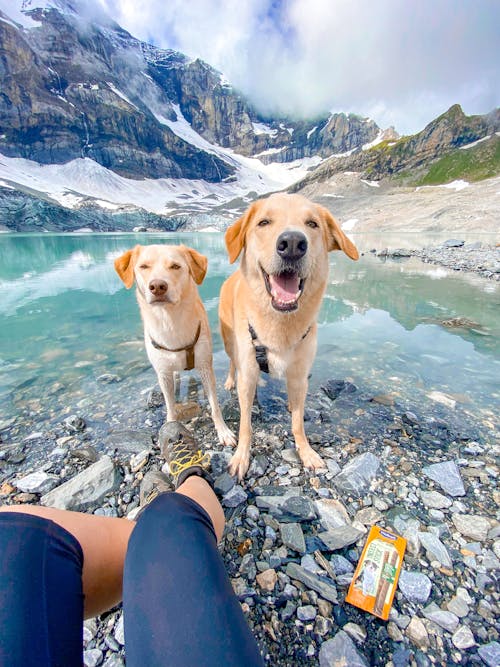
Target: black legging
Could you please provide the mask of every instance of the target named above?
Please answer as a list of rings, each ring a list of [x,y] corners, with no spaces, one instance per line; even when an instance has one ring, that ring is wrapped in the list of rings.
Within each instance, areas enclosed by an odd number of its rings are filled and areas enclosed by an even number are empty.
[[[129,541],[124,574],[124,617],[127,667],[252,667],[264,664],[231,586],[216,544],[216,538],[209,515],[196,502],[180,494],[167,493],[159,496],[143,510]],[[71,667],[82,664],[82,645],[83,603],[82,576],[83,554],[79,543],[70,533],[50,520],[27,514],[0,512],[0,667]]]

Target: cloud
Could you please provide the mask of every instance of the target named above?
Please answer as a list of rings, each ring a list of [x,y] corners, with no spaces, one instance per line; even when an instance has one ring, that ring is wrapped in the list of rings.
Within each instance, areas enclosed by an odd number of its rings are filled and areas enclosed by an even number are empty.
[[[329,110],[352,112],[371,116],[382,126],[395,125],[399,132],[415,132],[454,103],[461,103],[466,113],[485,113],[500,104],[500,70],[498,66],[500,11],[499,0],[417,0],[410,2],[387,0],[235,0],[143,0],[96,0],[121,25],[135,36],[165,48],[172,48],[202,59],[219,70],[263,111],[277,111],[298,115],[312,115]]]

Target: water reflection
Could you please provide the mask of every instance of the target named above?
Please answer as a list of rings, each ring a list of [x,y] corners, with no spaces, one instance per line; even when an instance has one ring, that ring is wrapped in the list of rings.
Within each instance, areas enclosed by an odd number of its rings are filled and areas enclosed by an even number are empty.
[[[209,256],[209,272],[200,289],[214,334],[215,368],[220,382],[228,368],[218,330],[217,310],[219,289],[224,279],[234,270],[227,261],[222,234],[172,234],[144,235],[125,234],[87,235],[0,235],[0,394],[3,415],[43,412],[56,421],[65,405],[87,405],[109,411],[111,404],[140,400],[140,393],[155,382],[141,342],[142,329],[133,290],[126,291],[113,268],[113,257],[139,242],[186,243]],[[337,252],[331,255],[331,275],[320,317],[318,354],[313,370],[312,389],[327,377],[351,378],[365,390],[390,392],[407,401],[420,399],[434,390],[446,392],[487,410],[495,410],[499,398],[499,284],[425,265],[416,260],[383,262],[367,252],[356,264]],[[116,373],[123,381],[117,385],[95,384],[102,373]],[[451,318],[465,318],[475,325],[446,328],[442,322]],[[360,247],[373,246],[368,238]]]

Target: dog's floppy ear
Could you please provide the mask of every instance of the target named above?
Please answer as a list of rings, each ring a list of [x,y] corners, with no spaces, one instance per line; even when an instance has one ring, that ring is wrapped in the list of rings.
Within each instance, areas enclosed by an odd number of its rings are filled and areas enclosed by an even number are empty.
[[[235,223],[228,228],[225,233],[225,241],[231,265],[237,259],[245,244],[248,225],[257,207],[257,202],[254,202],[247,210],[242,217],[238,219]]]
[[[125,285],[127,289],[131,288],[134,282],[135,275],[134,274],[134,269],[136,258],[140,248],[140,245],[136,245],[133,249],[128,250],[121,256],[115,259],[114,264],[115,269],[121,279]]]
[[[342,230],[329,211],[325,207],[318,206],[319,209],[323,218],[326,223],[327,237],[327,247],[328,251],[337,250],[341,250],[353,260],[357,260],[359,256],[358,250],[355,246]]]
[[[203,281],[207,272],[208,262],[207,257],[191,248],[181,245],[179,248],[184,254],[188,263],[190,271],[197,285],[200,285]]]

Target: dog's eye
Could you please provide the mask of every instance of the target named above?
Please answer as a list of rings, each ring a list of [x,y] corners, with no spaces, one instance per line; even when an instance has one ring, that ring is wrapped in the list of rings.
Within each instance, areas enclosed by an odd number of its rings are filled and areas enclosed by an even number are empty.
[[[147,264],[142,264],[138,267],[141,269],[148,269],[151,267]]]
[[[258,224],[258,226],[265,226],[271,223],[270,222],[268,219],[262,219]]]
[[[309,227],[312,228],[318,228],[318,224],[313,220],[307,220],[305,224]]]
[[[170,268],[174,270],[178,270],[182,268],[181,267],[179,264],[175,263],[174,263],[172,264],[171,264]]]

